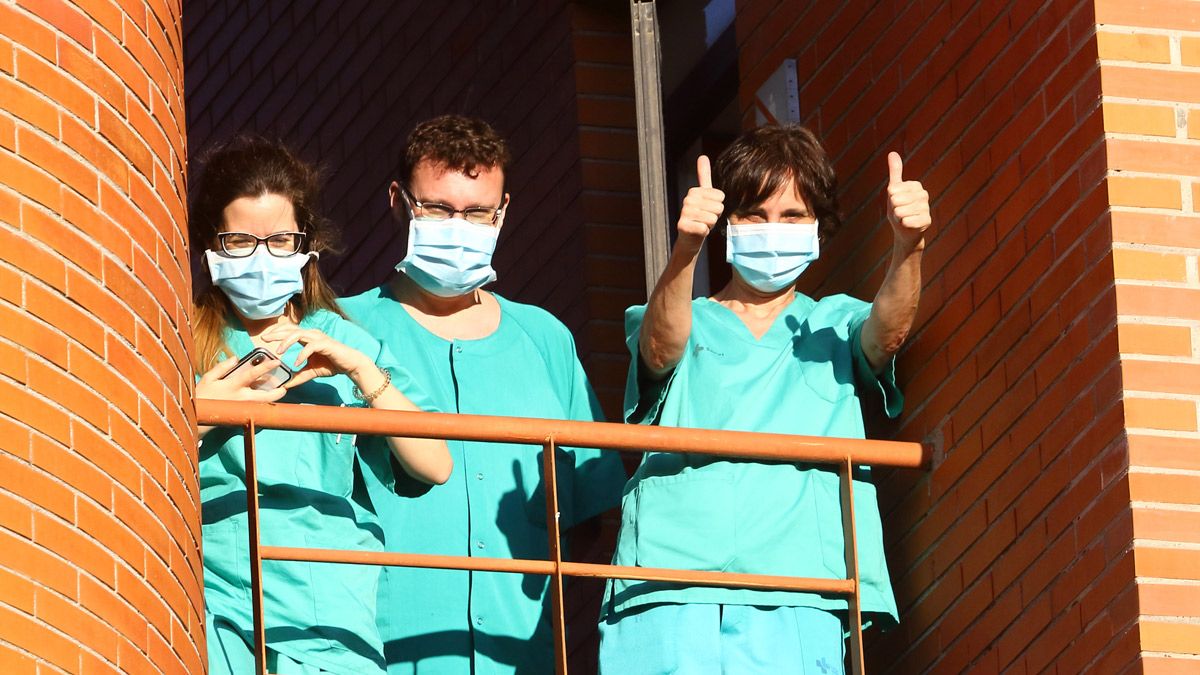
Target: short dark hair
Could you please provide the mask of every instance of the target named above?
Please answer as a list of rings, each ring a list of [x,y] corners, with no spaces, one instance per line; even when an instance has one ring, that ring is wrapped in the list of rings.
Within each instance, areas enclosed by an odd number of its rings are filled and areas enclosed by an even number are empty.
[[[725,192],[725,218],[736,211],[760,204],[783,187],[789,179],[794,179],[801,195],[819,222],[819,236],[822,241],[828,240],[840,228],[841,220],[836,193],[838,180],[826,153],[813,132],[800,124],[764,125],[744,133],[732,142],[717,158],[713,167],[714,186]]]
[[[505,140],[483,119],[451,114],[429,119],[417,125],[409,135],[400,162],[400,177],[406,182],[411,179],[413,169],[423,160],[429,160],[473,177],[477,175],[479,167],[505,169],[510,161],[510,154]]]
[[[284,197],[292,204],[299,230],[306,233],[305,251],[338,252],[338,231],[319,211],[321,177],[318,169],[299,158],[284,143],[255,135],[244,134],[211,148],[202,157],[202,169],[194,191],[189,222],[191,240],[201,245],[211,245],[222,227],[225,207],[238,198],[275,194]]]

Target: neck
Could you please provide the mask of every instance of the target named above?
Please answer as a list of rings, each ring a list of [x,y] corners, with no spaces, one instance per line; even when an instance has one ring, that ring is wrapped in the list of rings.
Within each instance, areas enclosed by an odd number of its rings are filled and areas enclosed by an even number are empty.
[[[291,325],[296,323],[290,315],[290,307],[289,311],[277,317],[255,320],[244,317],[239,315],[239,319],[251,338],[256,337],[264,331],[273,326],[280,325]]]
[[[711,297],[718,302],[763,314],[773,313],[789,305],[794,300],[795,282],[774,293],[765,293],[754,288],[745,283],[735,272],[729,283],[719,292]]]
[[[392,294],[400,301],[410,305],[422,313],[438,316],[448,316],[477,305],[481,303],[480,295],[481,291],[477,290],[460,296],[444,297],[435,295],[422,288],[405,274],[400,272],[393,277],[390,283]]]

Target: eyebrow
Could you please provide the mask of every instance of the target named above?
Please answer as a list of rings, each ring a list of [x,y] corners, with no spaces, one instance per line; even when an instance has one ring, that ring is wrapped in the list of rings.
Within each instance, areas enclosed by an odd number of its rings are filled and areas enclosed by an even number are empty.
[[[798,216],[801,217],[812,216],[811,210],[802,208],[791,208],[783,211],[780,215],[786,217],[790,216],[794,217]],[[766,211],[761,207],[752,207],[736,209],[732,212],[740,215],[760,215],[765,217]]]

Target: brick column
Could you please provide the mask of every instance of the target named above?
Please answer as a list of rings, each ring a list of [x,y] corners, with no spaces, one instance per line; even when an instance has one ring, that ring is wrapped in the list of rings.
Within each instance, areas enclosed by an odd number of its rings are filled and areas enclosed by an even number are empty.
[[[0,671],[5,673],[121,671],[203,673],[202,589],[189,316],[190,284],[186,245],[180,3],[55,2],[0,2]]]
[[[1113,238],[1113,258],[1116,281],[1119,342],[1129,454],[1128,481],[1133,510],[1133,554],[1141,672],[1170,673],[1200,670],[1200,429],[1196,422],[1200,400],[1200,143],[1200,3],[1167,1],[1129,3],[1109,1],[1096,3]]]
[[[640,192],[629,12],[627,4],[617,3],[602,8],[584,3],[572,3],[571,21],[582,185],[578,211],[586,241],[586,265],[588,321],[583,343],[587,345],[585,367],[610,420],[622,420],[621,409],[629,358],[624,342],[624,308],[646,302],[643,262]]]

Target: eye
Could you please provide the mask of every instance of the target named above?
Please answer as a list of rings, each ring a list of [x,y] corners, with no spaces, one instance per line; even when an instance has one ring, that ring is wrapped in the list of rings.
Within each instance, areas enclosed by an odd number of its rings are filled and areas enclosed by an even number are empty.
[[[253,248],[257,242],[255,238],[247,234],[241,233],[224,233],[221,237],[222,243],[226,249],[238,249]]]
[[[760,224],[766,222],[765,216],[758,213],[735,213],[731,215],[730,222],[734,224]]]
[[[440,219],[449,218],[454,213],[454,209],[446,205],[434,203],[423,203],[421,207],[425,214],[432,217]]]
[[[296,233],[277,233],[270,236],[266,239],[268,246],[274,249],[293,251],[297,250],[300,238]]]
[[[491,208],[485,208],[481,207],[468,209],[463,212],[464,219],[475,224],[491,224],[495,217],[496,210]]]
[[[808,215],[787,215],[782,218],[781,222],[789,224],[811,224],[815,222],[815,217]]]

